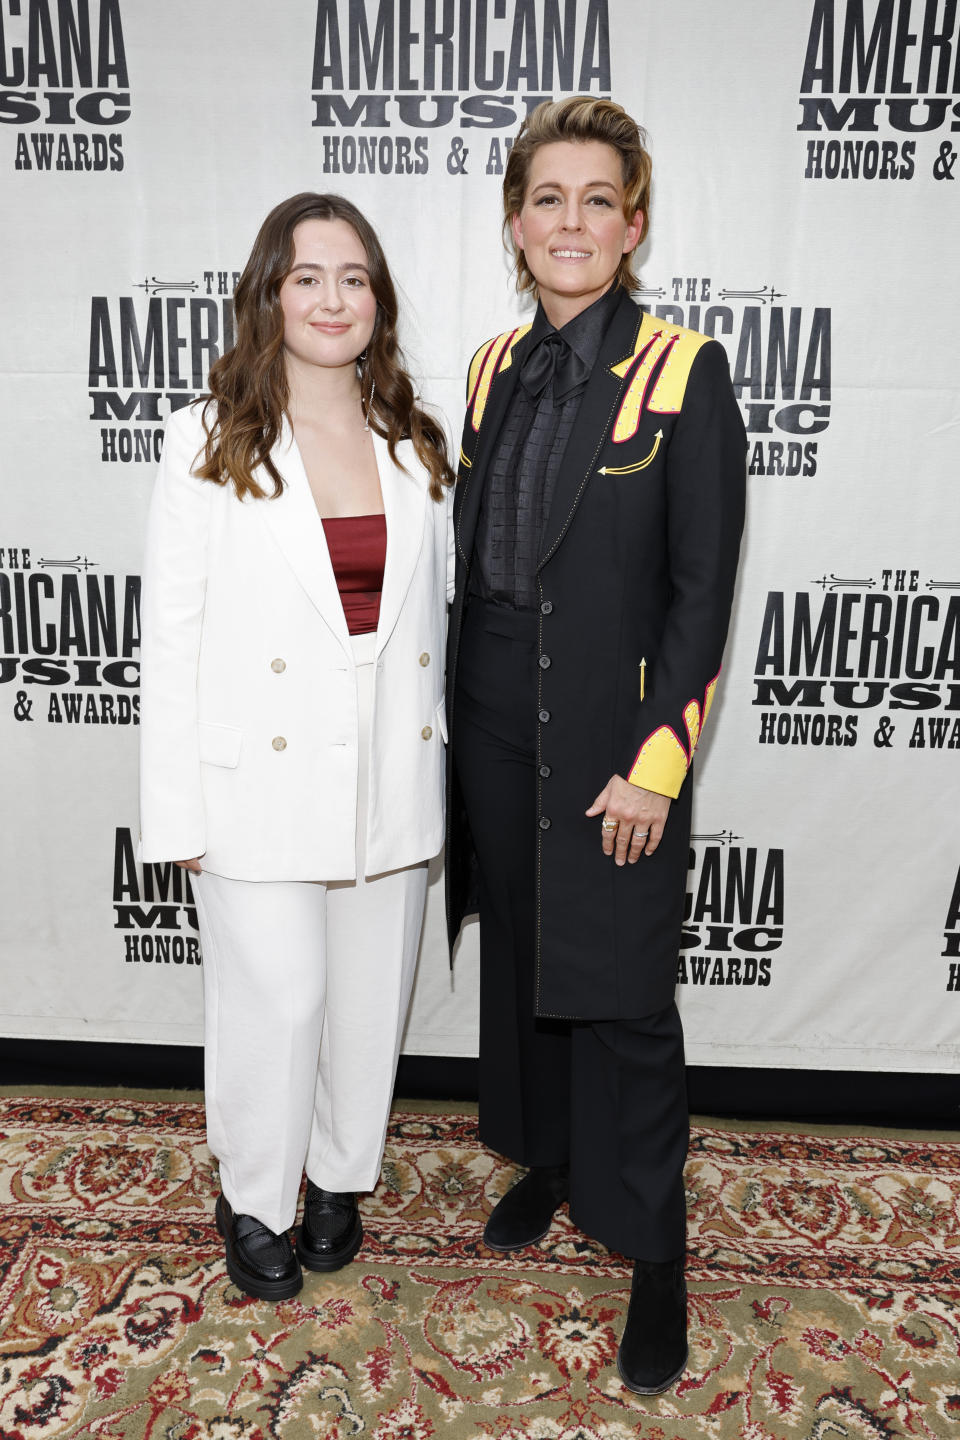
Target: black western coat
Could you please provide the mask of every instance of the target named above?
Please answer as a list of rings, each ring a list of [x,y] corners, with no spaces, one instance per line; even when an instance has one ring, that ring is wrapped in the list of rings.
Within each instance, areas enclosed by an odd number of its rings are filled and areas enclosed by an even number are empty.
[[[583,1019],[636,1018],[668,1005],[674,993],[690,834],[690,763],[717,684],[733,595],[745,496],[745,432],[720,343],[642,313],[625,291],[609,324],[561,465],[542,541],[537,576],[539,603],[538,806],[530,816],[530,842],[537,856],[536,1014]],[[479,349],[471,365],[455,502],[456,590],[450,622],[447,659],[448,765],[447,919],[451,949],[465,914],[477,908],[475,858],[451,760],[456,744],[456,677],[465,599],[486,473],[525,352],[528,324],[499,336]],[[673,798],[661,846],[631,866],[619,867],[601,852],[599,821],[583,814],[614,773]]]

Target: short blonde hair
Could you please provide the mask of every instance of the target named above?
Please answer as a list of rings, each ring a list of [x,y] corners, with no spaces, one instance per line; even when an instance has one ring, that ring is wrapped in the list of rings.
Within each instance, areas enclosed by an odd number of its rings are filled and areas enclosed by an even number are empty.
[[[512,219],[520,212],[525,198],[533,156],[540,146],[560,142],[582,143],[596,141],[609,145],[621,160],[624,191],[624,216],[629,222],[639,210],[644,214],[638,244],[645,238],[649,228],[652,161],[647,149],[645,132],[621,106],[612,101],[590,96],[572,96],[560,101],[543,102],[524,120],[508,156],[503,183],[504,243],[513,252],[517,289],[537,294],[537,284],[523,253],[512,237]],[[617,274],[617,281],[629,290],[637,290],[639,282],[633,270],[633,254],[623,254]]]

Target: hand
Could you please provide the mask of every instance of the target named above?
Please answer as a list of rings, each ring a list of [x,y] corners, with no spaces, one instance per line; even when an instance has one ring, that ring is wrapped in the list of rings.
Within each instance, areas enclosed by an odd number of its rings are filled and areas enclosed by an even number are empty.
[[[202,874],[201,866],[199,862],[199,857],[195,857],[187,860],[178,860],[174,862],[178,867],[183,868],[195,874]]]
[[[631,784],[619,775],[613,775],[586,813],[589,818],[601,814],[605,817],[601,829],[602,848],[605,855],[615,855],[616,864],[636,863],[641,854],[652,855],[660,843],[671,802],[669,797]]]

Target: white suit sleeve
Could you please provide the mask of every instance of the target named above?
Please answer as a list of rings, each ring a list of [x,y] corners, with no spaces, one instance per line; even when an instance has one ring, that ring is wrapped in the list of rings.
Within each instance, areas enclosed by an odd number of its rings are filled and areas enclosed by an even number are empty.
[[[204,438],[198,412],[190,409],[176,412],[167,423],[163,451],[149,513],[142,591],[140,773],[141,858],[146,862],[172,861],[202,855],[206,848],[206,828],[200,778],[197,681],[206,589],[211,500],[218,487],[191,474],[191,468]]]

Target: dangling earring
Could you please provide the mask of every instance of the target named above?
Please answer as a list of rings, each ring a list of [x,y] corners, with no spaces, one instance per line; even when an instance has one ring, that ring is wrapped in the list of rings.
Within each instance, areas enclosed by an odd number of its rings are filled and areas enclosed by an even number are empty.
[[[366,432],[370,431],[369,417],[375,394],[375,382],[371,377],[371,391],[369,401],[364,404],[363,397],[363,389],[365,374],[365,365],[367,358],[367,353],[365,349],[358,358],[357,362],[361,387],[361,399],[365,422],[364,428]]]

